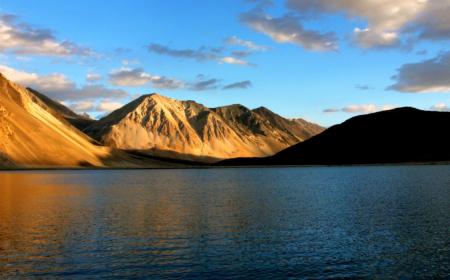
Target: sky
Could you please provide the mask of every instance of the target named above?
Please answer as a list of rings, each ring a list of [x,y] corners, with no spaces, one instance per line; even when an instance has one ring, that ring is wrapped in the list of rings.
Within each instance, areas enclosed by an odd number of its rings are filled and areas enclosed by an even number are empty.
[[[354,116],[404,106],[412,106],[420,109],[450,111],[450,0],[229,0],[217,1],[195,0],[114,0],[68,1],[46,0],[35,1],[17,0],[0,0],[0,72],[20,84],[31,87],[65,104],[76,111],[98,118],[143,94],[156,92],[176,99],[196,101],[210,107],[240,103],[250,108],[264,106],[285,117],[292,118],[301,117],[328,127]]]

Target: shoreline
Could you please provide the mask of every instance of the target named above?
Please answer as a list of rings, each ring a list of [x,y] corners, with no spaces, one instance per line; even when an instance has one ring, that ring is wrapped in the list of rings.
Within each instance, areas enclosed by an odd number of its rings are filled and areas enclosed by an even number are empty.
[[[359,164],[327,164],[319,165],[321,164],[313,165],[253,165],[217,166],[213,165],[173,167],[28,167],[8,168],[0,167],[0,172],[11,171],[96,171],[119,170],[168,170],[191,169],[235,169],[246,168],[250,169],[263,168],[303,168],[326,167],[361,167],[394,166],[413,166],[450,165],[450,161],[439,161],[437,162],[413,162],[391,163],[381,163]]]

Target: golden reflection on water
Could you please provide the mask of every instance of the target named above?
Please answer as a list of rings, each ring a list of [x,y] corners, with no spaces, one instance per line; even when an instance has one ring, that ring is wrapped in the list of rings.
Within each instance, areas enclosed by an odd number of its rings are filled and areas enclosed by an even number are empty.
[[[0,172],[0,251],[5,258],[0,258],[0,271],[11,269],[32,269],[26,265],[15,267],[10,267],[16,256],[25,256],[24,260],[42,259],[56,248],[64,245],[68,235],[76,225],[73,219],[77,217],[76,212],[77,204],[90,193],[87,188],[78,185],[61,183],[59,177],[52,174],[36,172],[10,172],[6,173]]]
[[[193,255],[201,253],[191,242],[196,239],[206,244],[212,240],[204,240],[204,232],[211,232],[210,239],[218,238],[225,233],[245,230],[249,224],[247,215],[238,215],[250,203],[250,197],[237,191],[231,180],[226,186],[218,185],[214,188],[228,188],[225,192],[210,191],[200,192],[192,192],[191,178],[183,173],[171,172],[160,172],[157,177],[148,182],[136,182],[135,177],[120,176],[106,173],[93,176],[89,173],[76,174],[65,172],[0,172],[0,272],[35,272],[37,266],[30,263],[49,258],[60,257],[112,249],[133,254],[151,251],[153,257],[161,256],[165,257],[180,254]],[[61,267],[44,266],[37,271],[43,273],[53,272]],[[214,184],[214,178],[209,182],[204,181],[205,184]],[[269,211],[261,206],[260,211]]]

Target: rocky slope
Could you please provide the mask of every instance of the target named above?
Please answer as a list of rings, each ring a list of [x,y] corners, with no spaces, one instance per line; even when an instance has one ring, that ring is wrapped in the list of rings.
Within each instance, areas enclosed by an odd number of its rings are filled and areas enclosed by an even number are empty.
[[[322,133],[303,142],[288,148],[271,157],[261,158],[240,158],[227,160],[217,164],[222,165],[257,165],[318,164],[323,165],[334,164],[364,164],[387,163],[450,161],[450,133],[448,129],[450,122],[450,112],[441,112],[423,111],[412,108],[406,107],[387,111],[354,117],[341,124],[331,127]]]
[[[23,87],[8,80],[0,73],[0,167],[6,168],[21,167],[53,167],[106,166],[138,166],[142,164],[150,165],[150,162],[140,161],[138,156],[130,155],[107,147],[103,147],[93,144],[93,140],[68,123],[63,115],[54,108],[50,107],[37,95]]]
[[[234,105],[210,109],[193,101],[179,101],[156,94],[142,96],[86,128],[85,132],[105,145],[122,149],[144,151],[155,155],[186,159],[198,159],[206,161],[235,157],[259,157],[273,154],[283,149],[306,139],[322,131],[321,127],[307,122],[303,123],[285,119],[264,108],[252,110],[240,105]]]

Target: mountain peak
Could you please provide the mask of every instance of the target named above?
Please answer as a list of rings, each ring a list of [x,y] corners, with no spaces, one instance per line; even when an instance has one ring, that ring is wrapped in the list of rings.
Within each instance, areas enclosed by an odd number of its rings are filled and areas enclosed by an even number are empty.
[[[266,107],[262,106],[261,106],[251,110],[254,112],[262,116],[267,117],[274,118],[272,117],[279,118],[283,118]]]
[[[387,111],[402,112],[416,112],[423,111],[416,108],[407,106],[405,107],[400,107],[389,110]]]
[[[255,111],[257,112],[258,111],[272,112],[271,110],[266,107],[262,106],[260,106],[252,110]]]
[[[147,99],[151,99],[159,101],[162,101],[171,100],[171,98],[165,96],[158,93],[149,93],[151,94],[146,94],[139,97],[138,99],[146,100]]]
[[[248,108],[240,104],[229,104],[231,105],[227,105],[214,108],[212,109],[220,109],[237,110],[243,110],[245,111],[250,110]]]
[[[248,108],[240,104],[230,104],[232,105],[228,105],[219,107],[211,108],[214,112],[229,116],[239,116],[243,114],[253,113],[252,112],[249,108]]]

